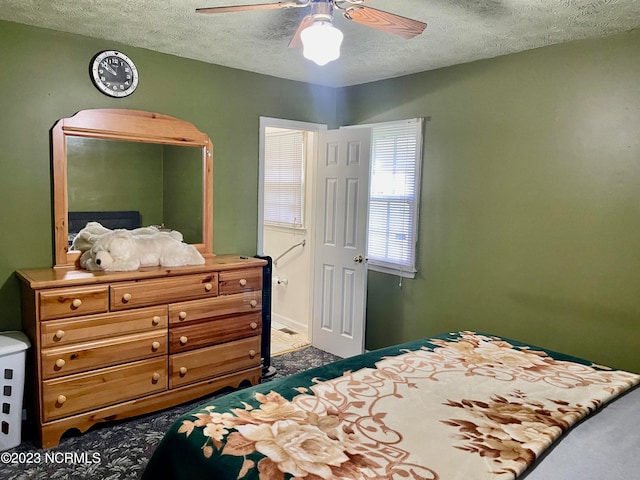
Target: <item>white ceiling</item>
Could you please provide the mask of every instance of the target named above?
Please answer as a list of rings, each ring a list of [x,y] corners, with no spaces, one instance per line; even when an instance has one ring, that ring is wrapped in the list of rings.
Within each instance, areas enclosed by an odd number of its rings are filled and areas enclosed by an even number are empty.
[[[341,58],[321,68],[303,58],[301,50],[287,47],[300,19],[309,12],[309,8],[250,11],[208,15],[194,13],[196,8],[270,2],[263,0],[0,0],[0,19],[105,39],[160,52],[283,78],[338,87],[394,77],[579,39],[598,37],[640,28],[640,0],[368,0],[369,6],[425,22],[429,25],[422,35],[408,40],[346,20],[337,13],[333,24],[344,32]]]

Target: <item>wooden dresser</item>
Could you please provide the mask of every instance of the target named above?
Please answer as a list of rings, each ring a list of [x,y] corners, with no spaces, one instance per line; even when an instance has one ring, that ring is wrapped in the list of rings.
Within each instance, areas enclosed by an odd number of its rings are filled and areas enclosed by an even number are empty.
[[[84,432],[94,424],[138,415],[165,408],[212,393],[225,387],[237,388],[243,384],[258,384],[261,374],[261,331],[262,269],[266,261],[254,258],[224,255],[207,257],[206,265],[175,268],[150,267],[131,272],[108,273],[59,268],[21,270],[17,272],[23,286],[23,327],[33,344],[26,388],[30,419],[35,420],[43,449],[57,446],[64,432],[71,428]]]

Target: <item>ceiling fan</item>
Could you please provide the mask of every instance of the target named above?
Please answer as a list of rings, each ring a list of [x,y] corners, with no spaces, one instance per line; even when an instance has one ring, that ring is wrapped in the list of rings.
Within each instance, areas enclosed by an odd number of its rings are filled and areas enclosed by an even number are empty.
[[[196,9],[196,13],[211,14],[255,10],[283,9],[311,7],[311,13],[303,18],[290,42],[288,47],[303,47],[303,55],[319,65],[323,65],[339,57],[340,47],[343,37],[343,33],[332,25],[334,8],[341,11],[344,18],[366,26],[378,29],[404,38],[409,39],[421,34],[426,27],[426,23],[363,5],[367,0],[302,0],[300,1],[283,1],[275,3],[201,8]]]

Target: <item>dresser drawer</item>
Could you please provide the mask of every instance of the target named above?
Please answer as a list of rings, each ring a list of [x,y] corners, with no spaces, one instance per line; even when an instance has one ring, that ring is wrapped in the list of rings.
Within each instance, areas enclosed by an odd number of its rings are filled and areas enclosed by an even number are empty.
[[[67,346],[46,349],[42,350],[42,372],[43,378],[52,378],[93,369],[147,358],[160,355],[167,354],[167,331],[163,329],[149,332],[141,333]]]
[[[128,312],[121,312],[58,320],[53,320],[41,323],[41,344],[43,348],[67,345],[74,343],[89,341],[113,336],[152,330],[168,326],[167,306],[138,309]]]
[[[167,390],[166,358],[159,358],[106,368],[92,372],[73,375],[59,379],[43,381],[43,402],[42,407],[43,421],[48,421],[73,414],[144,396],[151,393]]]
[[[240,340],[169,356],[169,388],[173,388],[229,373],[259,366],[261,362],[260,352],[261,336],[256,336]]]
[[[250,314],[232,317],[185,324],[186,325],[174,326],[169,330],[169,349],[170,353],[177,353],[207,346],[226,342],[260,334],[261,332],[261,313]]]
[[[251,268],[249,269],[233,270],[220,272],[219,277],[219,295],[225,295],[244,292],[254,290],[262,290],[262,268]]]
[[[109,298],[107,285],[101,285],[99,286],[92,286],[69,288],[46,290],[40,291],[39,296],[40,319],[45,320],[98,313],[108,312],[108,306]]]
[[[179,276],[175,277],[131,282],[115,283],[110,286],[110,304],[112,310],[120,310],[190,299],[214,297],[218,295],[218,273],[207,273],[203,274]]]
[[[262,296],[261,291],[250,292],[218,297],[210,299],[176,303],[169,305],[169,321],[170,325],[177,324],[184,324],[189,322],[196,321],[218,317],[245,313],[260,312],[262,305]]]

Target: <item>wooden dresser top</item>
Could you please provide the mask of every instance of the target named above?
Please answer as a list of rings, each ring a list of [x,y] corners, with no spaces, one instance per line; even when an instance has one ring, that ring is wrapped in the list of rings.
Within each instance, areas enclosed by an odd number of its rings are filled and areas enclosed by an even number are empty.
[[[221,271],[242,268],[261,267],[267,264],[266,260],[250,257],[244,257],[236,255],[214,255],[205,257],[205,265],[178,267],[143,267],[135,271],[121,272],[94,272],[81,269],[67,268],[49,268],[27,269],[15,271],[18,277],[32,289],[38,289],[56,287],[91,284],[165,277],[190,274],[194,274],[212,271]]]

